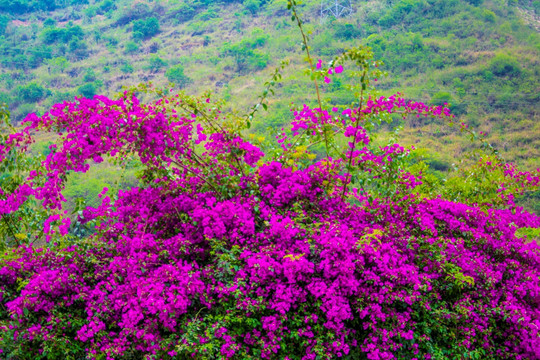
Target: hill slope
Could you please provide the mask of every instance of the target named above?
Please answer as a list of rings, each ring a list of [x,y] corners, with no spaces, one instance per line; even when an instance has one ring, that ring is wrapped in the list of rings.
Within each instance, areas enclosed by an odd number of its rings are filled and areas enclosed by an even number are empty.
[[[27,0],[0,1],[0,79],[0,100],[10,104],[13,119],[20,122],[28,112],[43,112],[53,104],[77,95],[90,96],[97,93],[114,94],[124,86],[150,81],[161,86],[173,81],[190,92],[200,92],[207,89],[217,92],[226,99],[234,98],[239,107],[246,109],[252,104],[271,70],[284,57],[290,58],[291,65],[282,84],[284,97],[271,100],[274,111],[267,113],[255,129],[262,131],[268,126],[277,127],[286,122],[291,101],[299,104],[307,99],[300,85],[306,81],[295,70],[303,67],[297,29],[287,16],[286,1],[245,0],[241,2],[185,1],[83,1],[74,0],[50,2],[46,7],[43,2]],[[453,112],[473,127],[488,133],[488,138],[508,160],[530,167],[540,166],[539,65],[538,2],[490,0],[389,0],[353,2],[354,14],[346,19],[319,21],[320,2],[308,0],[302,8],[307,28],[311,33],[314,55],[327,61],[344,49],[361,43],[370,45],[385,62],[390,76],[379,83],[384,92],[403,91],[408,97],[436,104],[451,103]],[[405,141],[434,150],[447,168],[471,146],[445,125],[411,120],[397,121],[384,131],[402,125]],[[344,102],[348,101],[338,84],[330,84],[325,90],[326,95]]]

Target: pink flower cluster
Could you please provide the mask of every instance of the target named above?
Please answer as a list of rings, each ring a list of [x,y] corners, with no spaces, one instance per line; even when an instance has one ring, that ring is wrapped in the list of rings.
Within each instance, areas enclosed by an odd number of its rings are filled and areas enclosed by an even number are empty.
[[[232,359],[327,359],[340,357],[378,359],[431,359],[443,354],[457,358],[475,354],[486,359],[540,359],[540,247],[515,235],[517,227],[540,227],[540,218],[517,209],[489,211],[441,199],[418,199],[409,190],[422,181],[409,173],[393,169],[393,162],[408,151],[396,144],[373,150],[361,120],[369,114],[400,112],[422,116],[449,116],[448,109],[410,102],[397,97],[370,99],[362,109],[347,109],[338,116],[305,106],[296,113],[290,130],[284,132],[282,149],[286,155],[304,132],[320,134],[327,125],[350,140],[342,159],[323,158],[302,169],[282,163],[283,156],[272,159],[237,133],[208,120],[205,100],[200,102],[202,109],[192,114],[175,110],[175,106],[185,109],[183,100],[172,96],[147,105],[128,95],[116,101],[101,97],[56,105],[47,115],[30,117],[30,126],[0,148],[4,161],[14,149],[27,146],[32,131],[60,131],[62,138],[42,165],[44,171],[30,174],[27,182],[11,193],[0,196],[1,215],[14,212],[31,196],[41,201],[44,207],[55,211],[42,227],[47,235],[65,236],[70,222],[62,211],[62,184],[70,171],[86,172],[92,162],[100,162],[109,157],[135,155],[152,175],[141,187],[120,191],[115,202],[103,192],[100,205],[83,211],[84,221],[100,220],[94,236],[67,247],[16,247],[0,264],[0,347],[7,355],[23,353],[27,356],[66,354],[111,359],[133,356],[172,359],[178,356]],[[394,182],[403,185],[405,193],[386,197],[365,197],[347,183],[353,167],[379,178],[395,170]],[[343,189],[362,204],[357,206],[332,187]],[[512,174],[531,182],[539,179],[529,173]]]

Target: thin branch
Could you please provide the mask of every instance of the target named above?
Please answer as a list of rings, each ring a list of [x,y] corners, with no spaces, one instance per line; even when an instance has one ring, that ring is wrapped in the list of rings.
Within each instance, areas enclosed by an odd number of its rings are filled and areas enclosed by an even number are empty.
[[[296,8],[297,4],[295,0],[290,0],[289,4],[294,17],[300,30],[302,36],[304,47],[306,51],[307,57],[311,72],[313,75],[315,71],[313,64],[312,58],[309,50],[308,39],[304,31],[302,26],[302,22],[299,17],[297,13]],[[318,104],[319,106],[319,112],[322,116],[322,105],[319,87],[316,76],[313,79],[315,85]],[[325,140],[325,148],[327,159],[329,156],[329,151],[328,139],[326,131],[326,127],[323,123],[323,136]]]
[[[360,95],[359,104],[357,112],[357,116],[355,126],[355,131],[352,148],[350,150],[349,160],[347,165],[347,169],[350,169],[352,164],[353,153],[356,147],[357,136],[358,132],[358,128],[360,120],[362,114],[361,109],[362,111],[363,102],[364,86],[362,86]],[[341,198],[343,200],[345,196],[346,191],[348,182],[352,179],[352,174],[348,174],[345,182],[343,185],[343,190]],[[366,75],[366,71],[365,69],[361,78],[364,79]]]

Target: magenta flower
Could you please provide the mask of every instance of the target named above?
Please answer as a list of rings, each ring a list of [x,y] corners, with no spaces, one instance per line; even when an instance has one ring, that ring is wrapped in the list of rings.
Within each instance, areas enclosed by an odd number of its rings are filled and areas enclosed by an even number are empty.
[[[39,247],[30,245],[13,248],[0,262],[0,348],[8,359],[25,351],[28,359],[48,351],[72,351],[74,358],[118,359],[133,356],[138,358],[309,359],[359,358],[376,359],[429,359],[439,354],[481,354],[487,359],[540,359],[540,277],[540,247],[515,230],[519,227],[540,228],[540,218],[513,205],[505,208],[464,204],[439,197],[420,198],[423,175],[401,166],[410,150],[396,143],[374,146],[364,121],[387,114],[427,116],[439,121],[451,117],[449,109],[395,97],[367,97],[360,108],[312,108],[306,104],[293,110],[288,126],[282,127],[266,154],[235,126],[218,126],[223,115],[202,98],[196,100],[199,115],[166,106],[182,101],[173,95],[145,104],[127,94],[116,100],[99,96],[56,105],[44,116],[30,115],[25,129],[6,138],[0,146],[0,161],[24,154],[36,131],[61,133],[58,145],[18,188],[0,188],[0,216],[13,214],[13,226],[28,200],[47,211],[40,226],[37,233],[47,241],[71,234],[61,246]],[[108,197],[106,187],[97,202],[71,218],[65,211],[64,185],[70,172],[86,173],[91,165],[115,155],[122,159],[135,159],[143,169],[137,181]],[[539,173],[519,172],[513,165],[484,162],[486,171],[502,171],[511,182],[496,185],[506,202],[515,196],[508,189],[540,185]],[[346,141],[335,157],[311,153],[298,137],[319,139],[328,127]],[[353,174],[373,182],[365,188],[351,180]],[[86,226],[91,234],[83,241],[71,240]],[[330,71],[343,72],[341,65]]]

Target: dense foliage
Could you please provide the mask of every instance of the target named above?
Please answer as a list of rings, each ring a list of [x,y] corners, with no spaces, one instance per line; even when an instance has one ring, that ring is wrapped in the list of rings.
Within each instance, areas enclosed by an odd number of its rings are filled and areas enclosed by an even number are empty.
[[[482,197],[465,199],[468,204],[451,201],[463,191],[432,192],[423,177],[421,164],[411,162],[409,150],[392,141],[383,147],[373,143],[370,129],[396,115],[425,117],[454,122],[448,108],[409,101],[398,95],[386,97],[371,94],[371,82],[382,75],[370,49],[361,47],[349,50],[328,63],[312,60],[308,51],[308,74],[315,81],[317,105],[293,108],[292,121],[270,142],[246,134],[245,130],[257,122],[260,109],[268,109],[268,95],[281,75],[279,67],[249,115],[241,118],[207,93],[199,98],[141,87],[126,91],[113,100],[104,96],[59,103],[42,116],[29,115],[23,129],[1,136],[0,167],[5,172],[0,193],[0,210],[4,244],[10,247],[0,262],[0,357],[26,359],[40,358],[153,359],[331,359],[536,359],[540,358],[540,248],[516,230],[540,228],[540,218],[514,205],[513,196],[540,186],[538,173],[520,172],[496,159],[479,163],[477,172],[490,175],[495,187],[481,187]],[[65,209],[64,186],[73,173],[84,173],[107,160],[121,167],[139,166],[139,183],[119,190],[104,188],[97,206],[77,206],[71,216]],[[354,100],[350,105],[322,104],[320,84],[339,83],[351,61],[359,67],[355,74],[360,83],[349,90]],[[37,134],[45,132],[59,134],[44,158],[27,153]],[[310,50],[293,0],[289,5],[302,32],[304,47]],[[137,97],[144,94],[158,97],[143,104]],[[482,176],[470,176],[483,185]]]

